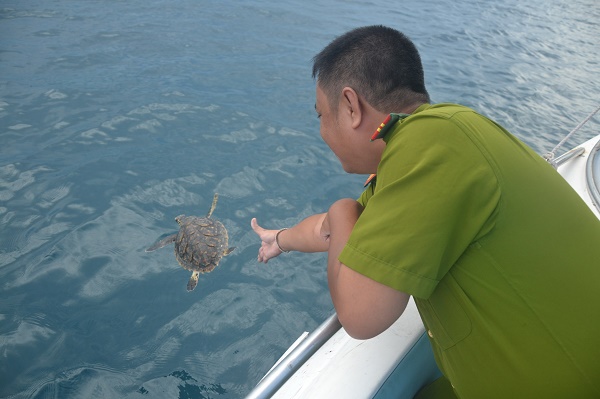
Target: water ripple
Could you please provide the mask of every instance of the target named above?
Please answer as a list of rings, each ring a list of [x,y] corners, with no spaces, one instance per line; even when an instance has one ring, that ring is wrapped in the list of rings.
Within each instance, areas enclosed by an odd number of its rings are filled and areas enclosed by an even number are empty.
[[[596,106],[594,94],[599,92],[597,51],[600,11],[597,0],[552,0],[488,2],[409,1],[392,10],[386,2],[324,2],[319,14],[282,2],[183,2],[185,7],[173,7],[169,2],[132,0],[103,6],[101,2],[13,2],[0,10],[0,47],[3,75],[0,84],[0,232],[0,355],[0,396],[13,398],[164,397],[242,397],[303,330],[311,330],[332,311],[323,254],[287,254],[264,265],[255,261],[259,243],[248,225],[252,216],[269,229],[291,226],[310,214],[325,211],[336,198],[359,196],[364,176],[347,176],[319,136],[318,120],[314,116],[314,84],[310,75],[310,57],[332,38],[357,25],[380,23],[383,9],[392,25],[412,36],[422,53],[428,87],[434,101],[462,102],[495,119],[539,151],[554,145]],[[234,251],[213,273],[202,275],[197,289],[189,294],[184,287],[190,273],[179,266],[170,247],[149,255],[143,250],[159,237],[177,230],[173,217],[183,213],[204,216],[216,191],[222,196],[214,215],[226,225]],[[577,139],[596,133],[599,122],[592,120]]]
[[[260,191],[264,191],[264,188],[260,181],[262,177],[259,171],[255,169],[244,166],[243,170],[230,176],[223,178],[216,188],[217,192],[233,198],[240,198],[250,196],[250,195]]]

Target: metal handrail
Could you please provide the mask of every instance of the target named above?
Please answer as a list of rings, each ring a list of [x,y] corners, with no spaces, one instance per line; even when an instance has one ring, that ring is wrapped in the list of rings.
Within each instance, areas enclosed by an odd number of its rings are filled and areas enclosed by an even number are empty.
[[[266,399],[271,397],[318,349],[342,327],[335,312],[315,330],[311,333],[295,348],[276,365],[256,386],[246,397],[246,399]]]
[[[583,147],[577,147],[563,154],[555,159],[548,161],[554,166],[555,170],[557,168],[562,164],[568,161],[573,158],[581,155],[584,154],[585,150]]]
[[[598,112],[600,111],[600,106],[599,106],[591,113],[581,122],[571,132],[565,136],[561,142],[549,153],[547,153],[544,157],[548,162],[552,163],[555,156],[556,151],[574,134]]]

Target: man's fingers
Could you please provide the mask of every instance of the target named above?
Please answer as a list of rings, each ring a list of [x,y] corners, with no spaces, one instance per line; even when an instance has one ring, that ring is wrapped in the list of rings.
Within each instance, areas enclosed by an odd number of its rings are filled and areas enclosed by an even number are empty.
[[[262,232],[263,228],[259,226],[256,218],[252,218],[251,221],[251,226],[252,228],[255,232],[256,233],[260,235],[260,232]]]

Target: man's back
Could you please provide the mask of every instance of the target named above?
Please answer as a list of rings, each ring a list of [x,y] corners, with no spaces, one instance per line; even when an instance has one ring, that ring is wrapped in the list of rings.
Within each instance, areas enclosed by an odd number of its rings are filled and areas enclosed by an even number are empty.
[[[463,156],[477,156],[485,163],[497,189],[482,193],[497,199],[496,207],[483,224],[483,229],[440,281],[432,295],[426,300],[417,299],[418,306],[431,333],[436,356],[459,394],[474,398],[485,392],[487,397],[534,397],[543,393],[545,397],[590,397],[600,394],[600,346],[596,339],[600,334],[600,296],[598,288],[600,281],[600,222],[560,175],[538,155],[494,123],[463,107],[441,107],[438,117],[457,125],[451,134],[463,134],[464,142],[437,137],[438,145],[456,146]],[[477,187],[472,187],[470,195],[478,197]]]

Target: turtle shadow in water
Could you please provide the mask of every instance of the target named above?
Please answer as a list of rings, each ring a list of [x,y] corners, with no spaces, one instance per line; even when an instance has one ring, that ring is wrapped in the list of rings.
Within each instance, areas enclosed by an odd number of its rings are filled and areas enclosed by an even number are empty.
[[[233,251],[236,247],[228,247],[228,232],[221,222],[211,217],[218,200],[218,196],[216,192],[210,209],[205,217],[201,217],[180,215],[175,218],[180,227],[179,231],[160,240],[148,248],[145,252],[151,252],[174,242],[174,250],[177,261],[183,268],[193,272],[187,284],[187,291],[193,291],[198,283],[199,273],[208,273],[215,269],[222,257],[227,255]]]

